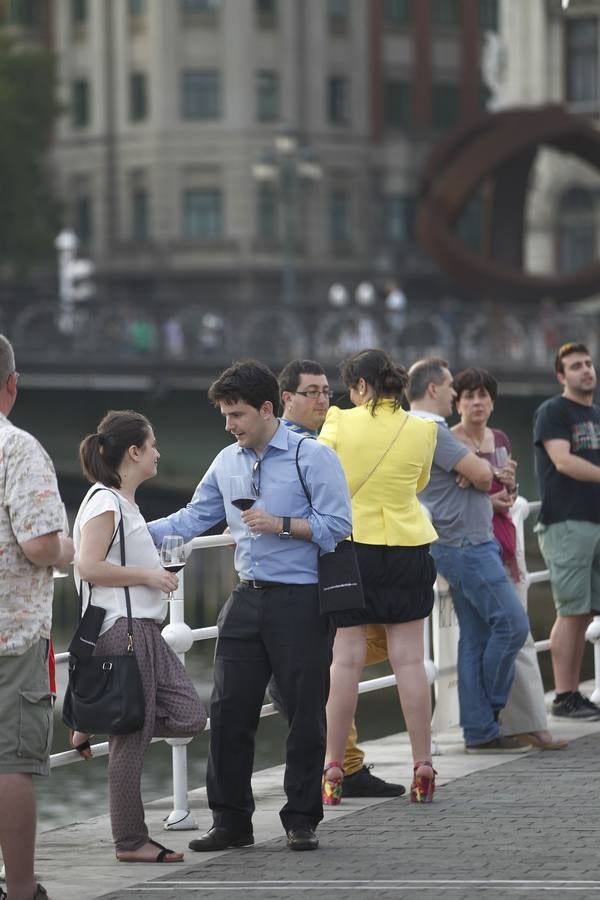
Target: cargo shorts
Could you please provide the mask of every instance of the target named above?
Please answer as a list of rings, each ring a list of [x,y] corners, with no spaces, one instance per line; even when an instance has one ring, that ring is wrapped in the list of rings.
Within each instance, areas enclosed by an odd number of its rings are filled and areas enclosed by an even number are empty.
[[[41,639],[21,655],[0,655],[0,774],[11,774],[15,773],[49,775],[49,758],[52,740],[53,722],[52,697],[49,686],[48,663],[49,640]]]
[[[548,525],[538,524],[536,528],[540,549],[548,568],[554,602],[557,614],[561,616],[600,614],[600,524],[574,519]]]

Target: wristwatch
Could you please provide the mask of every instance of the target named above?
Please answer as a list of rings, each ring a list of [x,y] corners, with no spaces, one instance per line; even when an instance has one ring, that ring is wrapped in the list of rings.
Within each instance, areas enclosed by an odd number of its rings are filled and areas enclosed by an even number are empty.
[[[279,538],[283,540],[289,539],[292,537],[291,524],[291,518],[288,516],[282,516],[283,524],[282,529],[279,533]]]

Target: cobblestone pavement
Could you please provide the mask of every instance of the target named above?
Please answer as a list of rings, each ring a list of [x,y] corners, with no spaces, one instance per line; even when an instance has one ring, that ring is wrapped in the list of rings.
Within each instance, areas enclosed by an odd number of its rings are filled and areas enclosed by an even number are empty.
[[[597,834],[600,818],[600,735],[592,734],[572,742],[567,751],[550,753],[535,751],[487,769],[457,779],[439,789],[433,805],[415,806],[404,798],[386,801],[342,818],[325,821],[318,830],[321,846],[319,852],[292,853],[282,837],[247,849],[231,851],[207,859],[178,875],[174,865],[159,879],[104,895],[103,900],[138,898],[177,900],[190,896],[211,900],[312,897],[324,900],[378,896],[384,898],[476,898],[484,894],[492,900],[532,900],[554,896],[600,897],[600,863]]]

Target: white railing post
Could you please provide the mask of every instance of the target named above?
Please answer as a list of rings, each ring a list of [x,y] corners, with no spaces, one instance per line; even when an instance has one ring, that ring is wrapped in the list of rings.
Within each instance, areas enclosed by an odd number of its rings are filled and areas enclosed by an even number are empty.
[[[594,671],[595,687],[590,699],[596,704],[600,704],[600,616],[595,616],[586,631],[586,639],[594,645]]]
[[[168,738],[167,743],[171,745],[172,753],[173,809],[165,821],[164,828],[168,830],[193,830],[199,828],[188,806],[187,759],[187,744],[192,740],[191,736],[181,738]],[[185,666],[185,653],[192,647],[194,640],[191,630],[184,620],[184,577],[181,573],[178,587],[169,603],[170,610],[169,623],[162,631],[163,636]]]

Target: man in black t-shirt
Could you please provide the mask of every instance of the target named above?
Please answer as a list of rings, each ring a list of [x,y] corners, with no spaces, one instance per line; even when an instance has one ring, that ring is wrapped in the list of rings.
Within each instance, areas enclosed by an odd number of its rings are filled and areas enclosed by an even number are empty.
[[[593,403],[596,380],[595,369],[586,346],[580,343],[567,343],[559,349],[555,363],[556,376],[563,389],[563,393],[544,402],[536,411],[534,418],[535,461],[541,499],[541,510],[537,529],[540,548],[549,570],[557,617],[551,632],[550,640],[556,695],[551,710],[555,716],[579,719],[600,719],[600,708],[581,695],[578,689],[585,644],[585,632],[594,614],[600,614],[600,407]]]

